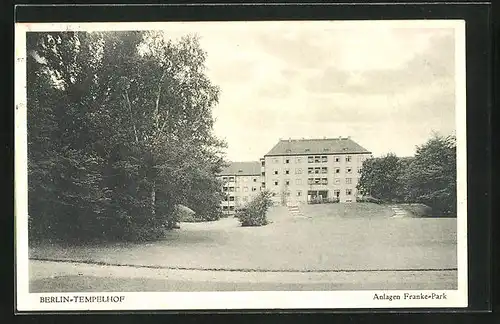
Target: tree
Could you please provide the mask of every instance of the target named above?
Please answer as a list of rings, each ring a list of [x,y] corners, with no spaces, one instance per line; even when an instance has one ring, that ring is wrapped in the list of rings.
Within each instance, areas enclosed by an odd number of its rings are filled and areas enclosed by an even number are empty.
[[[357,186],[358,191],[362,194],[370,196],[385,201],[401,201],[404,197],[402,178],[409,159],[402,159],[393,154],[388,154],[382,157],[369,159],[364,161],[361,171],[361,176]]]
[[[30,213],[32,224],[42,232],[49,226],[60,225],[53,234],[81,237],[85,233],[92,237],[127,239],[143,239],[161,235],[161,228],[165,225],[171,229],[176,223],[175,205],[188,202],[198,203],[210,218],[216,218],[219,201],[215,205],[220,190],[215,173],[223,167],[221,155],[225,145],[212,134],[213,120],[211,110],[217,104],[219,89],[211,83],[204,73],[205,53],[201,50],[197,37],[186,37],[175,43],[167,40],[159,33],[135,32],[61,32],[36,34],[29,37],[28,48],[32,55],[28,62],[28,95],[30,186]]]
[[[452,136],[442,136],[434,133],[433,137],[424,144],[418,147],[414,158],[408,168],[404,178],[406,195],[408,200],[425,204],[433,208],[433,214],[444,214],[442,215],[456,214],[456,139]]]

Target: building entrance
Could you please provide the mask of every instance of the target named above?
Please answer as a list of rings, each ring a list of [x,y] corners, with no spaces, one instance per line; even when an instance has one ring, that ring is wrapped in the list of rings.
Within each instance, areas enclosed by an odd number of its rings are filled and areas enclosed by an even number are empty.
[[[322,201],[327,199],[328,197],[328,190],[309,190],[308,193],[308,201]]]

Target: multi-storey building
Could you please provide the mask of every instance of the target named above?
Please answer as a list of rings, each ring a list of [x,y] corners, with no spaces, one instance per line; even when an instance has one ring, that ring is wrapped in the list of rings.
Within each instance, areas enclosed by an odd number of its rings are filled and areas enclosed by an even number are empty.
[[[341,138],[307,139],[296,139],[280,140],[261,160],[261,165],[264,170],[264,187],[273,193],[273,200],[277,203],[306,203],[314,200],[337,199],[341,202],[356,202],[357,193],[356,186],[358,182],[363,161],[372,156],[370,152],[355,142],[349,137]]]
[[[261,167],[261,163],[257,161],[250,162],[233,162],[218,175],[222,179],[223,185],[224,198],[221,204],[223,213],[232,214],[240,207],[244,205],[261,191],[262,183],[263,181]]]

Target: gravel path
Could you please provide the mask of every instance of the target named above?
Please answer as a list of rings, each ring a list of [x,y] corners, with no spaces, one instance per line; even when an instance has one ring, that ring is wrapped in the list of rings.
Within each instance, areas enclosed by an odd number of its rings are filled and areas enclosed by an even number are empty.
[[[66,262],[57,262],[37,261],[31,260],[30,265],[30,292],[77,291],[166,291],[233,290],[327,290],[380,289],[456,289],[457,271],[385,271],[325,272],[294,273],[288,272],[251,272],[155,269],[139,267],[115,266],[107,266]]]

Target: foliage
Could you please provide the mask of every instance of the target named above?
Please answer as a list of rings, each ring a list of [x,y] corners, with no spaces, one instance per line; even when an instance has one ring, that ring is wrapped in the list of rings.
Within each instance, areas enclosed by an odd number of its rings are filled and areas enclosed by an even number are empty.
[[[361,170],[361,177],[357,187],[360,193],[384,202],[420,203],[429,206],[434,214],[443,215],[456,215],[456,147],[455,138],[451,136],[446,137],[435,134],[425,144],[418,146],[414,157],[408,158],[400,158],[392,154],[379,158],[370,159],[365,161]]]
[[[361,194],[370,196],[385,201],[401,201],[404,197],[404,193],[402,180],[407,162],[399,158],[393,154],[387,154],[386,156],[365,160],[362,167],[360,180],[357,187]]]
[[[312,204],[324,204],[335,203],[339,203],[340,201],[340,199],[336,197],[331,197],[333,198],[314,199],[312,199],[307,203]]]
[[[226,145],[213,136],[212,108],[218,103],[219,89],[211,83],[204,73],[204,63],[206,56],[195,37],[185,37],[175,43],[166,40],[161,33],[138,32],[56,32],[52,33],[29,33],[27,37],[27,84],[29,203],[29,219],[32,238],[52,237],[79,240],[93,238],[112,240],[144,240],[159,237],[164,227],[173,228],[178,220],[175,206],[182,203],[196,205],[200,213],[216,218],[219,187],[215,173],[223,167],[222,150]]]
[[[259,195],[254,198],[241,209],[236,212],[235,217],[238,218],[242,226],[260,226],[267,225],[268,221],[266,215],[268,210],[272,205],[272,193],[266,190],[260,192]]]
[[[365,202],[369,203],[382,204],[383,202],[382,200],[369,196],[361,196],[356,199],[357,202]]]
[[[455,138],[451,136],[445,137],[436,134],[428,141],[424,145],[417,147],[416,154],[414,160],[410,164],[404,178],[406,197],[407,201],[422,203],[431,207],[434,214],[447,215],[456,215],[456,145]]]

